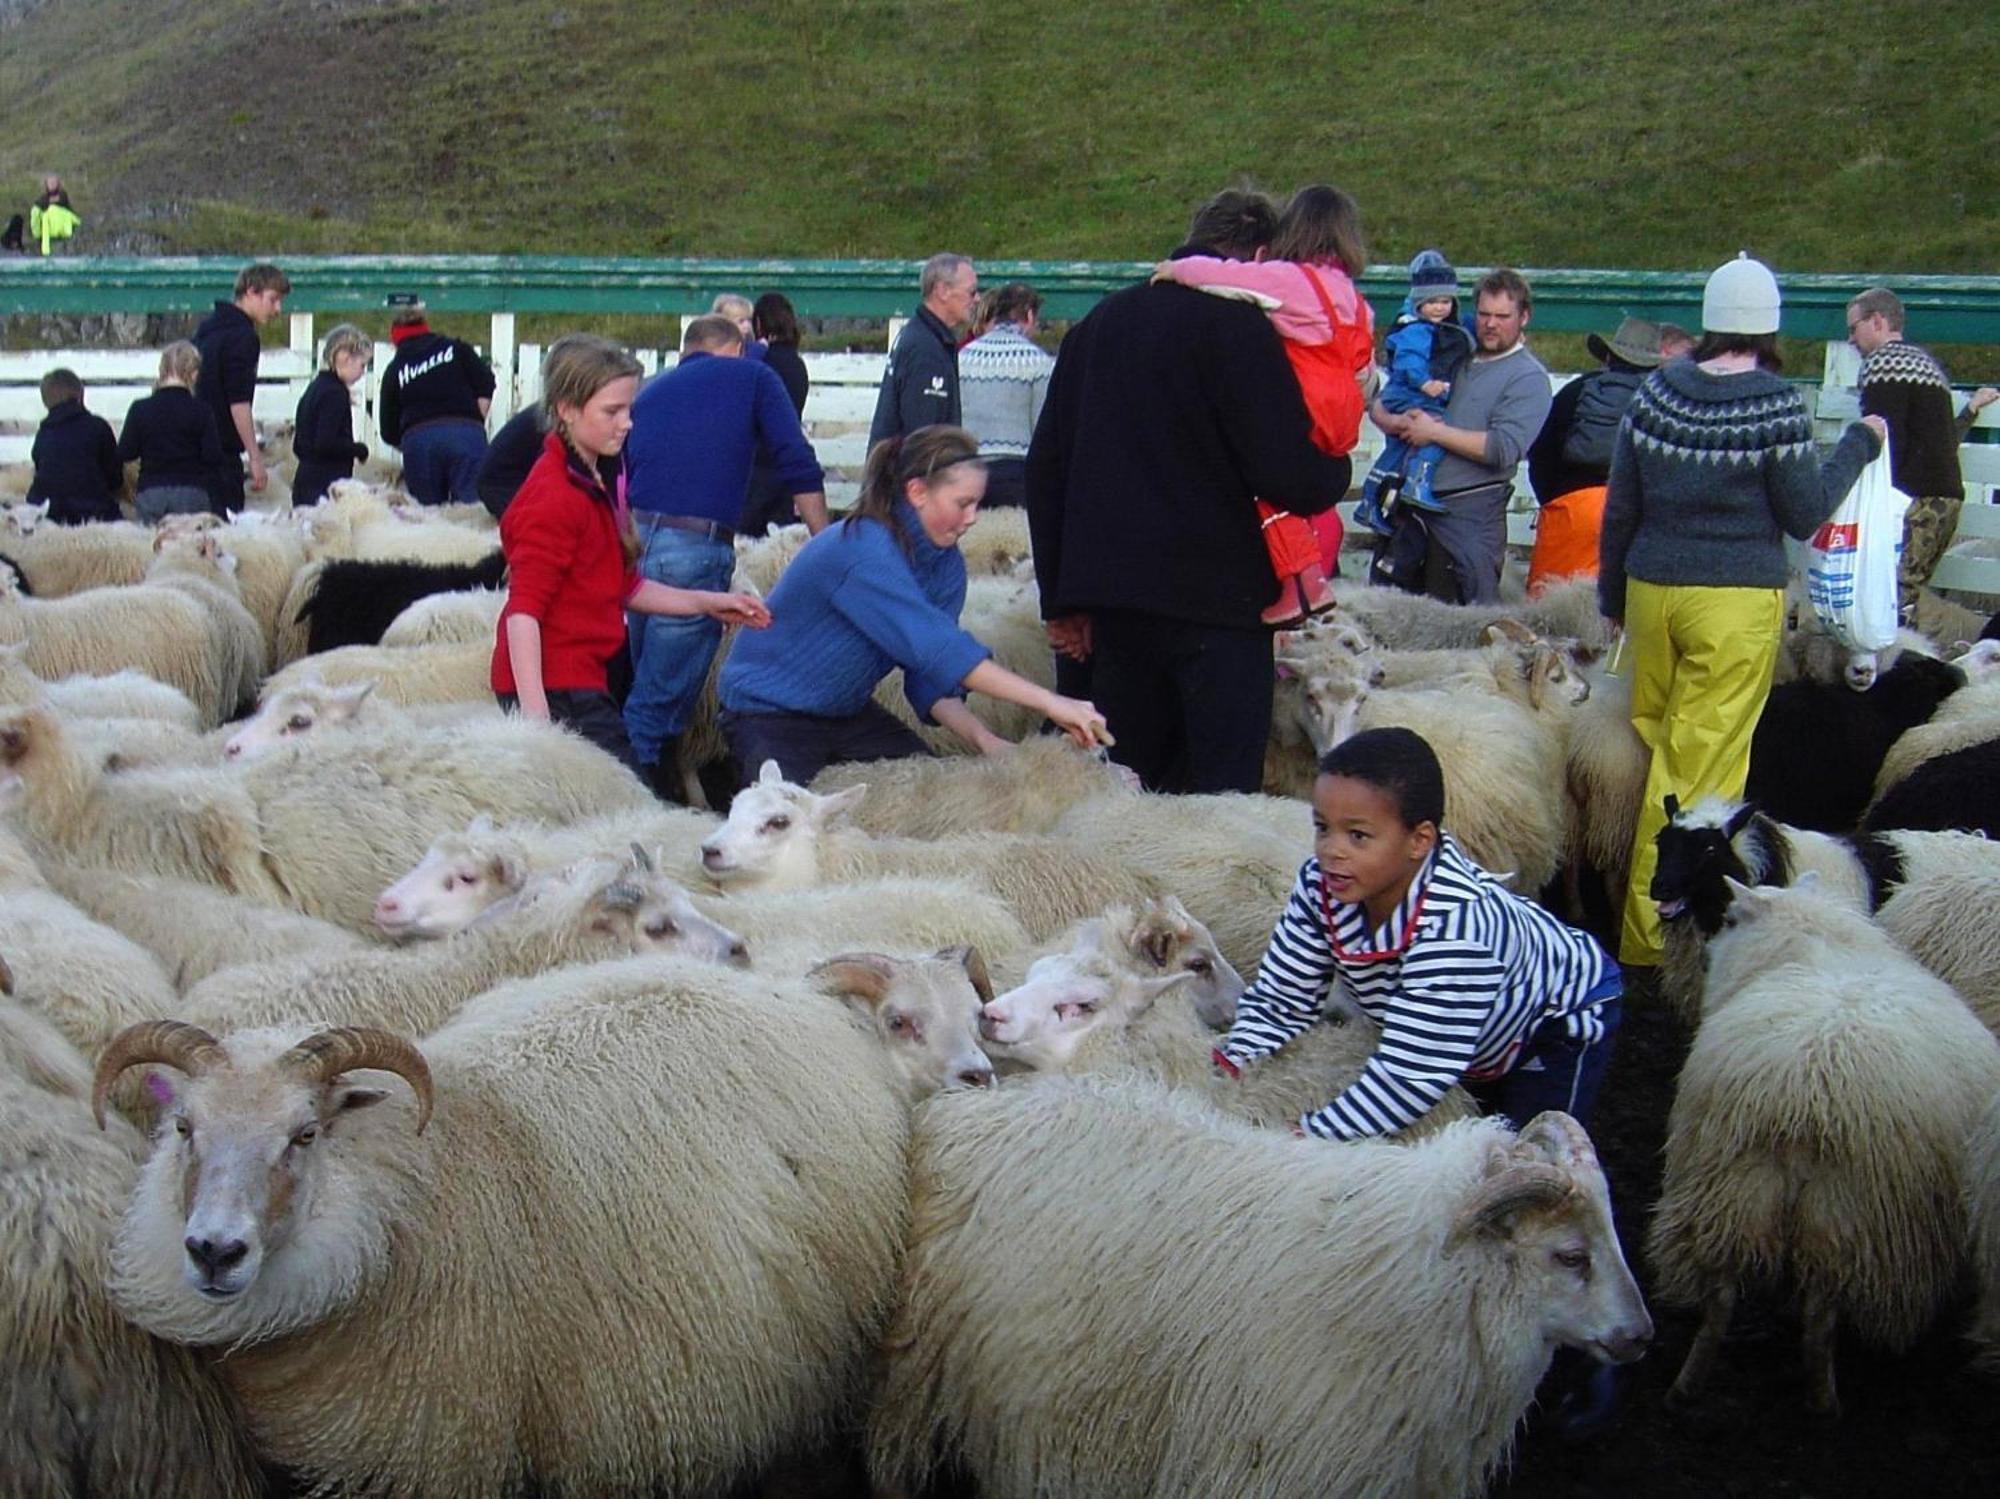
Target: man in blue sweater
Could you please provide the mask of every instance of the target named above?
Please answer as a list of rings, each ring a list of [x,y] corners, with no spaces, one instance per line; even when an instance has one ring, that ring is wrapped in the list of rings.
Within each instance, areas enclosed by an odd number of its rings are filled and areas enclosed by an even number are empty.
[[[735,528],[740,524],[757,443],[762,440],[801,517],[815,534],[827,524],[823,473],[778,375],[764,364],[742,359],[743,335],[730,318],[712,314],[691,319],[685,330],[680,363],[646,384],[632,407],[632,429],[625,445],[629,501],[643,550],[640,566],[644,577],[681,588],[726,591],[733,573]],[[649,767],[654,788],[662,797],[682,798],[675,750],[721,640],[721,625],[705,616],[630,615],[628,622],[634,679],[623,713],[637,763]]]

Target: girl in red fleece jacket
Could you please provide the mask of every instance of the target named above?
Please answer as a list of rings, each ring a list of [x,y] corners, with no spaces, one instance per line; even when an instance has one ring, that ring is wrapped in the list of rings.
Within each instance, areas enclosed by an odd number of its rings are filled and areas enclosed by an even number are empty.
[[[723,621],[763,628],[771,618],[761,602],[749,595],[680,589],[641,578],[635,568],[639,548],[624,501],[622,467],[609,487],[602,473],[605,460],[616,460],[631,426],[630,410],[642,368],[623,347],[599,336],[575,334],[553,343],[543,364],[543,409],[550,430],[542,454],[501,519],[501,542],[508,569],[508,596],[499,619],[490,683],[503,709],[567,725],[635,769],[620,710],[609,692],[607,666],[625,639],[624,610],[673,615],[709,614]]]

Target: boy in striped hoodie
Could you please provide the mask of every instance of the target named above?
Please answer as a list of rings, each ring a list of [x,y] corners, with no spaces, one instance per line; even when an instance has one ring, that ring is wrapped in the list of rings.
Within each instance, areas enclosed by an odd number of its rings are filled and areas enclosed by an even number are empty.
[[[1353,1085],[1297,1123],[1302,1133],[1336,1141],[1389,1134],[1419,1120],[1454,1084],[1465,1083],[1485,1108],[1523,1125],[1543,1109],[1561,1109],[1587,1124],[1620,1019],[1621,971],[1594,940],[1507,889],[1466,857],[1443,829],[1444,795],[1441,768],[1429,743],[1408,729],[1386,728],[1356,734],[1323,757],[1314,790],[1315,853],[1303,865],[1255,980],[1239,1001],[1235,1022],[1215,1054],[1216,1067],[1232,1077],[1283,1047],[1317,1021],[1335,978],[1383,1031],[1377,1049]]]

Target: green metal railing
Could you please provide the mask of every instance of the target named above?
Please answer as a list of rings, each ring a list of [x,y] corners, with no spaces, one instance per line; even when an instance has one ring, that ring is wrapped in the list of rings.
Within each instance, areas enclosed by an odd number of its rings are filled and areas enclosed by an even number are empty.
[[[683,315],[705,311],[716,293],[782,291],[807,316],[887,317],[910,314],[916,301],[918,263],[882,260],[742,260],[463,256],[382,256],[378,257],[278,257],[294,284],[287,309],[301,314],[379,310],[389,292],[420,292],[434,309],[453,312]],[[99,259],[54,257],[0,260],[0,315],[51,313],[157,313],[205,311],[215,298],[228,296],[242,258]],[[1607,330],[1626,313],[1698,327],[1704,273],[1526,268],[1535,296],[1534,323],[1545,331]],[[1887,276],[1909,308],[1913,335],[1929,343],[2000,344],[2000,277]],[[1146,275],[1147,262],[978,261],[982,283],[1025,280],[1042,293],[1047,317],[1078,318],[1104,295]],[[1784,275],[1784,333],[1799,338],[1838,339],[1845,335],[1844,308],[1867,275]],[[1400,267],[1371,267],[1360,282],[1381,320],[1394,313],[1408,288]],[[1462,285],[1478,271],[1461,270]]]

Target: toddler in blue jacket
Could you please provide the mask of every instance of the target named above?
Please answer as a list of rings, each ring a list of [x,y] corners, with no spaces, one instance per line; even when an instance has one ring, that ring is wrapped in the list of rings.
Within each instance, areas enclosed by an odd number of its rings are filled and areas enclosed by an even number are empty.
[[[1425,249],[1410,262],[1410,296],[1384,343],[1389,369],[1380,398],[1386,409],[1398,414],[1420,409],[1442,417],[1454,378],[1472,353],[1472,338],[1457,317],[1457,281],[1455,269],[1439,250]],[[1433,443],[1413,449],[1403,439],[1390,435],[1364,481],[1355,520],[1383,536],[1393,532],[1388,512],[1398,503],[1433,512],[1446,508],[1432,493],[1431,476],[1443,450]]]

